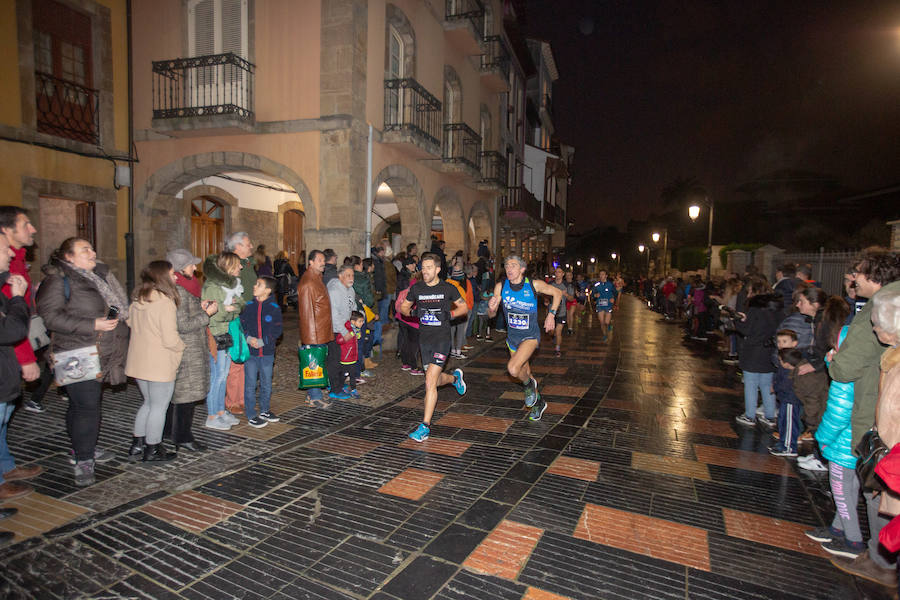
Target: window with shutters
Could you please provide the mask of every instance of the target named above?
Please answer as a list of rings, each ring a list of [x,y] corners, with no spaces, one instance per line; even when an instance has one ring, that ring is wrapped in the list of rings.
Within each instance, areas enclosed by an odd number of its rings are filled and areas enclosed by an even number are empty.
[[[248,0],[191,0],[188,4],[188,51],[191,58],[210,57],[208,66],[201,66],[195,71],[186,91],[190,96],[189,106],[213,106],[227,104],[245,107],[250,107],[250,87],[247,80],[247,70],[238,67],[234,61],[222,60],[221,56],[231,54],[242,59],[248,59]]]
[[[99,144],[99,93],[93,88],[92,49],[92,34],[90,17],[54,0],[33,0],[32,9],[37,125],[39,131],[88,143]]]
[[[404,70],[404,64],[405,60],[404,51],[404,43],[396,29],[392,25],[389,29],[389,72],[388,79],[401,79],[405,77]],[[399,122],[399,112],[403,104],[403,88],[399,86],[388,90],[388,109],[391,122]]]

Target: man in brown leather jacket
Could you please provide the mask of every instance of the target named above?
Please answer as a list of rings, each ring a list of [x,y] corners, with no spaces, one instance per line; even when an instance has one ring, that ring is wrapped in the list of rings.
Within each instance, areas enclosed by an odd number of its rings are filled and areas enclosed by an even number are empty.
[[[322,276],[325,266],[325,257],[323,251],[313,250],[308,255],[308,266],[300,280],[297,287],[300,340],[300,345],[327,345],[329,354],[339,351],[332,329],[332,321],[330,301],[327,290],[322,280]],[[308,390],[308,401],[315,406],[326,409],[331,404],[323,399],[323,393],[321,387]]]

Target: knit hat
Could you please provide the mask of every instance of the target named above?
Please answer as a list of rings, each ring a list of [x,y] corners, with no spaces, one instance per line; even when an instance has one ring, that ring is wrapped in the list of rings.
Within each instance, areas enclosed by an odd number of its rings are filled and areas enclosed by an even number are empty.
[[[202,259],[195,257],[190,251],[183,249],[178,249],[168,252],[166,260],[172,264],[175,271],[178,272],[182,270],[189,265],[194,264],[199,264]]]

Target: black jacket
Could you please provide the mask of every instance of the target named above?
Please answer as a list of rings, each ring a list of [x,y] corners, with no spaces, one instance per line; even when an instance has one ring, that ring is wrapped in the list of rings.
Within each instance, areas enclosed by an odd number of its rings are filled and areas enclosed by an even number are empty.
[[[327,288],[327,283],[333,279],[337,277],[337,266],[334,264],[326,263],[323,271],[322,278],[323,283]]]
[[[375,291],[380,293],[383,297],[387,295],[387,290],[385,268],[385,263],[383,259],[377,256],[373,255],[373,266],[374,264],[373,281]]]
[[[105,317],[109,308],[105,300],[93,283],[60,261],[52,260],[41,268],[45,276],[36,297],[37,309],[52,337],[51,351],[65,351],[97,344],[103,373],[103,381],[115,385],[127,382],[124,369],[129,339],[129,328],[122,319],[112,331],[101,333],[95,330],[95,319]],[[98,262],[93,271],[112,285],[120,287],[108,266]],[[66,300],[64,278],[68,280],[70,296]]]
[[[781,315],[783,297],[779,294],[767,294],[750,297],[747,302],[746,320],[736,322],[736,329],[741,335],[739,349],[739,365],[743,371],[757,373],[771,373],[775,371],[775,367],[772,362],[772,353],[775,347],[774,342],[774,337]]]
[[[21,375],[20,366],[14,350],[15,345],[27,337],[30,323],[29,309],[23,297],[6,298],[5,294],[0,294],[0,403],[5,403],[16,400],[21,392]],[[8,271],[0,274],[0,288],[5,284],[10,275]]]

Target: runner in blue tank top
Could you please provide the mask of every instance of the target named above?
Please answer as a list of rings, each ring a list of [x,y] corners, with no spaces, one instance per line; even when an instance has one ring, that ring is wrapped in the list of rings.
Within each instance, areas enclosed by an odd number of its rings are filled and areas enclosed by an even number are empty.
[[[529,420],[536,421],[540,419],[547,405],[540,397],[537,381],[532,377],[529,361],[538,346],[541,334],[537,311],[538,307],[537,294],[544,294],[552,297],[551,306],[544,323],[544,329],[549,333],[555,330],[555,316],[561,308],[562,291],[539,280],[532,281],[524,277],[526,262],[518,256],[510,256],[504,261],[507,280],[495,286],[494,295],[489,302],[489,316],[495,316],[502,300],[507,317],[507,344],[511,354],[507,367],[509,374],[523,383],[525,394],[525,405],[531,409]]]

